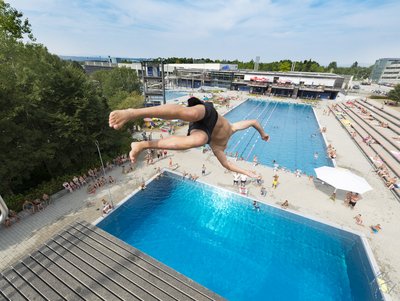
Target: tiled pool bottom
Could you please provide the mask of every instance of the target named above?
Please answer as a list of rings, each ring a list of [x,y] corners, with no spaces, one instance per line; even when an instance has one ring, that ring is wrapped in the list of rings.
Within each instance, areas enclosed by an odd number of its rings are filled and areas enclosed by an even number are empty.
[[[254,210],[251,200],[221,189],[197,182],[192,182],[167,172],[165,176],[151,182],[146,190],[138,192],[106,218],[99,223],[99,227],[128,243],[229,300],[383,300],[373,280],[373,272],[361,238],[354,234],[266,205],[260,205],[260,211]]]

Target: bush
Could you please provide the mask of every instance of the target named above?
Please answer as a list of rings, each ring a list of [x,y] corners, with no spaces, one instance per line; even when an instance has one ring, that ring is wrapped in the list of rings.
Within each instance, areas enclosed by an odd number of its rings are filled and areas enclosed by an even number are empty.
[[[64,189],[62,184],[66,181],[71,181],[74,176],[79,175],[86,174],[89,169],[94,167],[101,168],[101,164],[99,158],[97,157],[90,161],[92,162],[87,162],[87,166],[82,168],[79,172],[58,177],[42,183],[35,187],[28,190],[26,193],[6,196],[4,196],[4,200],[9,209],[19,212],[22,211],[22,207],[25,200],[29,200],[30,201],[38,198],[41,199],[44,193],[51,195],[56,193]],[[114,158],[106,155],[102,157],[105,165],[109,160],[111,163]]]
[[[378,95],[372,95],[368,97],[371,99],[390,99],[386,96]]]

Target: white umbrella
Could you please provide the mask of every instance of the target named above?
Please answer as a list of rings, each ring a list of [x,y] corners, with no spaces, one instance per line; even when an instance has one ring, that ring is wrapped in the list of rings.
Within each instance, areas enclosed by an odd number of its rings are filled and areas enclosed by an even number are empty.
[[[356,175],[347,169],[324,166],[314,169],[318,178],[323,181],[329,184],[335,188],[335,192],[337,188],[338,189],[357,193],[362,194],[372,189],[372,188],[365,179],[361,177]]]

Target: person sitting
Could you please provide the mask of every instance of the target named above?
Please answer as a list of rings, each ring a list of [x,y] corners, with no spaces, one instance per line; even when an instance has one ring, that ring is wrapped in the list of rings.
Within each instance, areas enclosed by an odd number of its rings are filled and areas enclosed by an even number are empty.
[[[392,187],[392,189],[397,182],[397,177],[390,177],[392,178],[388,178],[386,182],[386,186],[390,189],[390,187]]]
[[[261,196],[266,196],[267,195],[267,191],[265,187],[263,185],[261,188],[260,194],[261,192]]]
[[[148,187],[146,187],[146,184],[143,178],[140,185],[140,189],[143,190],[144,190]]]
[[[73,191],[73,190],[69,183],[68,182],[64,182],[63,185],[63,187],[67,190],[72,193]]]
[[[9,210],[8,216],[6,218],[4,222],[4,224],[6,227],[10,227],[12,224],[12,222],[18,222],[20,219],[16,212],[12,210]]]
[[[289,203],[288,200],[286,200],[281,204],[281,208],[286,209],[289,207]]]
[[[397,181],[394,183],[389,185],[388,187],[390,190],[400,188],[400,182],[398,181]]]
[[[52,200],[50,196],[48,194],[44,193],[42,197],[43,202],[47,205],[48,205],[50,204]]]
[[[358,193],[353,194],[353,192],[350,197],[349,203],[348,203],[350,208],[353,209],[354,209],[354,208],[356,204],[358,200],[359,202],[360,197]]]
[[[103,207],[102,211],[103,215],[105,215],[109,213],[113,208],[113,206],[104,199],[102,199]]]
[[[371,225],[371,227],[370,225],[371,233],[376,234],[381,230],[381,225],[379,224],[375,225]]]
[[[40,199],[36,199],[32,201],[32,203],[34,207],[34,212],[39,212],[40,210],[44,210],[44,206],[42,202],[41,203]]]
[[[362,222],[361,214],[359,214],[353,217],[353,219],[355,219],[356,224],[359,225],[363,225],[363,220]]]
[[[22,209],[25,211],[31,211],[33,213],[35,212],[35,208],[32,202],[31,202],[27,200],[25,200],[22,206]]]
[[[96,192],[96,185],[90,184],[89,184],[87,188],[87,193],[90,194],[95,194]]]
[[[188,107],[183,107],[179,105],[171,104],[135,109],[118,110],[110,112],[109,121],[109,126],[115,129],[120,129],[127,121],[153,117],[167,119],[179,119],[190,122],[188,132],[188,136],[184,137],[180,136],[172,136],[159,140],[135,142],[131,143],[131,150],[129,155],[132,163],[136,162],[137,157],[143,150],[150,149],[184,150],[199,147],[205,144],[209,144],[214,154],[223,167],[231,171],[240,173],[252,177],[258,176],[250,171],[242,169],[228,160],[225,154],[226,147],[230,138],[234,133],[253,127],[259,132],[262,140],[269,141],[269,136],[261,126],[257,120],[244,120],[231,124],[223,116],[219,115],[211,102],[204,102],[194,97],[188,98]]]

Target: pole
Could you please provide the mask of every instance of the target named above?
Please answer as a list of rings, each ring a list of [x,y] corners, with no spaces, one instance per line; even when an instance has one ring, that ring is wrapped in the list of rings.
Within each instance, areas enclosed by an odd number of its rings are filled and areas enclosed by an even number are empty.
[[[98,152],[102,167],[104,178],[106,179],[105,169],[104,166],[100,150],[99,145],[98,139],[97,141],[96,139],[95,142]],[[113,200],[111,194],[109,186],[108,188],[108,192],[110,201],[113,208],[114,208]],[[108,184],[110,184],[109,182]]]
[[[166,103],[165,86],[164,69],[164,60],[161,60],[161,65],[162,73],[161,71],[162,81],[162,85],[163,101],[164,106]]]

